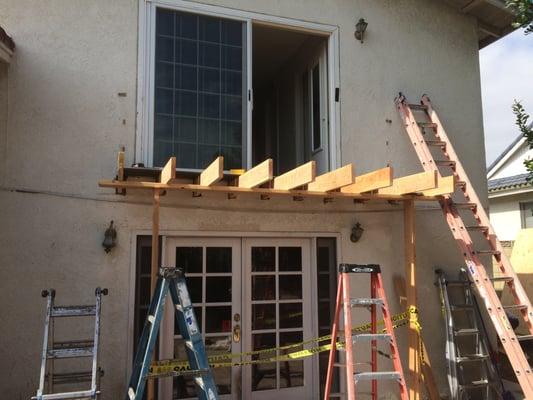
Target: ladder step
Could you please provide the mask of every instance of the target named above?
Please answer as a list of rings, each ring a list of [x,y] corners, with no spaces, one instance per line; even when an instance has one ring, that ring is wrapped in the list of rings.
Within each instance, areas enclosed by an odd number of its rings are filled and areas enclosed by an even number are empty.
[[[96,312],[96,306],[57,306],[52,309],[51,317],[68,317],[89,316],[94,316]]]
[[[53,394],[44,394],[38,397],[33,395],[32,400],[55,400],[78,399],[83,399],[94,398],[100,392],[91,390],[85,390],[83,391],[69,392]]]
[[[501,253],[500,251],[496,250],[488,249],[490,250],[475,250],[475,253],[481,255],[495,255],[499,256]]]
[[[435,129],[437,128],[437,124],[436,123],[428,122],[417,122],[418,126],[422,128],[431,128]]]
[[[459,386],[466,389],[474,389],[479,388],[486,387],[490,384],[489,383],[487,380],[482,380],[478,381],[474,381],[468,384],[460,385]]]
[[[355,334],[357,335],[352,335],[352,340],[354,343],[357,342],[365,341],[378,340],[391,340],[391,338],[390,334]]]
[[[518,310],[527,309],[527,305],[523,304],[516,304],[514,305],[506,305],[502,307],[506,310]]]
[[[372,305],[383,305],[383,300],[379,298],[359,298],[357,299],[350,299],[350,306],[353,307],[364,307]]]
[[[81,372],[57,373],[52,375],[52,379],[54,384],[66,384],[83,382],[92,381],[92,371],[83,371]],[[99,374],[102,375],[102,371],[98,371]]]
[[[425,143],[429,146],[439,147],[443,148],[446,147],[446,142],[438,140],[426,140]]]
[[[533,340],[533,335],[519,335],[521,336],[517,336],[518,341],[526,341]]]
[[[515,279],[511,277],[499,276],[501,277],[494,277],[489,279],[493,282],[511,282]]]
[[[465,226],[465,228],[469,231],[479,231],[486,232],[490,229],[489,228],[488,226],[477,225],[474,225],[470,226]]]
[[[473,210],[477,208],[477,204],[476,203],[468,202],[453,202],[453,204],[456,208],[461,209],[471,209]]]
[[[397,372],[359,372],[354,374],[354,378],[357,383],[357,381],[380,380],[390,380],[388,379],[397,380],[401,380],[401,375]]]
[[[86,357],[93,357],[93,348],[80,347],[78,348],[67,348],[48,350],[47,355],[47,359],[69,358]]]
[[[454,311],[469,311],[474,310],[473,305],[469,304],[457,304],[453,305],[450,305],[451,310]]]
[[[411,104],[407,105],[413,110],[427,110],[427,106],[426,105],[418,104]]]
[[[435,165],[440,166],[444,166],[448,167],[455,168],[456,164],[456,161],[448,160],[435,160]]]
[[[456,359],[458,363],[472,362],[476,362],[483,361],[488,359],[488,355],[480,354],[474,354],[470,355],[460,356]]]
[[[454,331],[454,335],[457,336],[466,336],[479,334],[479,330],[474,328],[466,328],[464,329],[459,329]]]
[[[465,181],[457,180],[455,182],[455,186],[458,187],[462,187],[462,188],[466,187],[466,183]]]

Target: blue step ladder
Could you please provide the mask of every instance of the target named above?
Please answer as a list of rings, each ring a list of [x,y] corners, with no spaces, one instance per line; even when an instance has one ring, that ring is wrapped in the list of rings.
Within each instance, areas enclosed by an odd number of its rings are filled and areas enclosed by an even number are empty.
[[[157,282],[148,312],[133,365],[133,369],[125,400],[142,400],[146,383],[150,369],[150,365],[161,322],[164,312],[165,299],[169,291],[175,310],[175,314],[180,332],[185,342],[190,369],[186,374],[195,376],[194,380],[197,388],[198,398],[202,400],[219,400],[218,394],[212,373],[209,366],[202,335],[198,326],[188,291],[183,270],[179,268],[167,267],[160,269]],[[176,375],[183,375],[183,373],[176,373]]]

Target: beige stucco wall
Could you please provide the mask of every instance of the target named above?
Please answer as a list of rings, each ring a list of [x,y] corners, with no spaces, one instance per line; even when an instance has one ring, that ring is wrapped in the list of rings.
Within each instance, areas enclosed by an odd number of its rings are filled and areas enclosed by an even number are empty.
[[[102,400],[121,398],[127,381],[127,360],[130,348],[132,248],[135,233],[150,228],[150,209],[147,197],[137,196],[118,197],[96,186],[98,179],[114,177],[116,150],[125,145],[127,164],[133,162],[136,112],[137,34],[138,3],[134,0],[98,1],[45,1],[0,0],[0,20],[18,45],[8,76],[9,105],[0,197],[0,278],[4,303],[0,311],[0,391],[6,399],[25,399],[34,394],[37,385],[44,305],[40,290],[54,286],[62,303],[90,302],[95,285],[109,287],[110,295],[104,300],[102,365],[106,371]],[[392,98],[401,90],[414,101],[424,92],[431,96],[481,197],[485,190],[483,142],[477,43],[475,22],[439,1],[409,0],[370,1],[362,0],[268,2],[257,0],[224,0],[211,3],[339,26],[340,44],[342,163],[353,162],[359,174],[392,163],[398,176],[421,170],[396,114]],[[393,272],[403,270],[402,221],[400,209],[383,204],[384,212],[370,212],[365,205],[277,202],[243,201],[236,204],[222,198],[193,199],[175,194],[164,197],[161,222],[165,232],[190,231],[289,232],[321,232],[340,233],[343,262],[381,262],[394,311],[398,310],[390,277]],[[439,210],[417,211],[420,312],[427,344],[442,391],[446,384],[443,359],[444,345],[437,293],[432,281],[434,265],[458,266],[461,261]],[[117,222],[119,246],[107,256],[100,247],[104,231],[111,218]],[[362,16],[370,23],[364,45],[353,39],[354,22]],[[366,227],[362,241],[353,245],[349,240],[349,230],[357,219]],[[400,345],[405,356],[405,332],[399,332]],[[354,281],[354,293],[362,288]]]
[[[500,240],[505,241],[515,241],[518,233],[522,227],[522,218],[521,214],[520,203],[533,201],[533,192],[527,193],[520,193],[498,197],[494,197],[489,199],[490,206],[489,213],[490,220],[493,227]]]

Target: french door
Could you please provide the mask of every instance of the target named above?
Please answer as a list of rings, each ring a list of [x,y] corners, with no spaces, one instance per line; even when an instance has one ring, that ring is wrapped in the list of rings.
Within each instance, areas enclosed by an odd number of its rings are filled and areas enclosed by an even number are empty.
[[[311,295],[311,248],[310,239],[230,238],[167,238],[165,244],[164,265],[177,266],[185,269],[189,291],[204,338],[208,355],[226,353],[238,353],[282,346],[300,342],[316,335],[312,328]],[[277,400],[281,396],[297,400],[311,398],[313,391],[313,357],[300,360],[266,363],[228,368],[217,368],[213,370],[221,399]],[[160,352],[159,357],[163,359],[171,358],[186,359],[185,346],[174,322],[173,308],[167,303],[165,319],[161,332]],[[159,385],[159,398],[163,400],[196,398],[194,383],[190,378],[177,377],[161,379]],[[253,360],[285,354],[281,352],[252,356]],[[302,347],[293,347],[290,351],[297,351]]]

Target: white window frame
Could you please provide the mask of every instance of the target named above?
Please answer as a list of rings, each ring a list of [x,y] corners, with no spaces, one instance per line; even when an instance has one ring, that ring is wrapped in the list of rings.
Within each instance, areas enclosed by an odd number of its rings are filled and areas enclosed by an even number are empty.
[[[244,142],[246,158],[245,162],[247,170],[252,167],[252,104],[253,100],[252,85],[252,23],[259,23],[313,33],[317,33],[328,37],[328,103],[329,125],[328,133],[329,147],[329,164],[331,169],[339,168],[340,164],[340,103],[335,100],[336,89],[340,83],[339,54],[339,37],[338,26],[311,22],[210,5],[183,0],[139,0],[139,27],[137,101],[137,118],[135,142],[135,162],[153,166],[154,76],[155,52],[155,12],[157,7],[161,7],[198,14],[243,21],[247,24],[246,50],[247,54],[247,87],[244,92],[249,96],[246,117],[244,118],[247,128]]]

